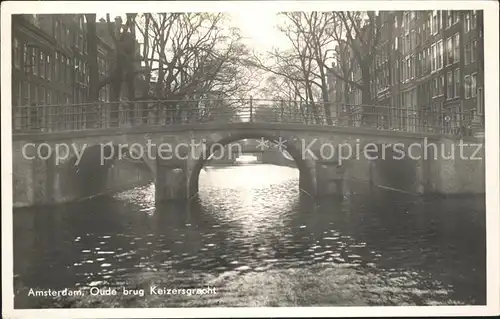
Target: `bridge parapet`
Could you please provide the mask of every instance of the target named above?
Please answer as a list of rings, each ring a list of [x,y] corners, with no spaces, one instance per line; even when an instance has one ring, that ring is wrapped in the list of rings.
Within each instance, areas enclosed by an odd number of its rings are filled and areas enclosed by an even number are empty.
[[[280,123],[361,128],[367,128],[376,130],[462,136],[473,136],[472,127],[476,127],[473,113],[468,112],[448,114],[444,111],[430,111],[426,108],[412,109],[380,105],[336,105],[343,111],[333,116],[326,115],[325,109],[333,107],[333,102],[317,102],[306,104],[299,101],[283,100],[251,99],[210,99],[188,100],[154,100],[123,102],[94,103],[71,105],[32,105],[16,107],[13,117],[13,134],[51,132],[92,131],[113,128],[161,127],[175,125],[245,123]],[[484,131],[484,125],[480,130]]]
[[[355,150],[357,144],[362,148],[369,143],[381,144],[402,143],[406,149],[411,143],[423,144],[424,139],[446,145],[447,149],[459,143],[461,136],[453,135],[431,134],[427,132],[415,132],[395,131],[362,127],[346,127],[320,124],[281,122],[262,122],[254,121],[234,123],[181,123],[165,125],[143,125],[75,131],[31,132],[15,133],[13,139],[15,182],[18,196],[29,194],[25,200],[33,205],[42,189],[26,189],[28,181],[38,181],[36,185],[44,185],[47,194],[58,194],[59,190],[52,187],[66,187],[58,181],[64,174],[64,168],[60,166],[54,168],[43,161],[28,161],[22,157],[22,148],[31,142],[34,147],[44,144],[54,149],[59,144],[74,146],[77,152],[109,144],[130,148],[133,144],[147,151],[149,142],[154,145],[169,144],[171,152],[183,143],[189,145],[194,141],[194,152],[183,160],[174,156],[159,163],[157,158],[159,150],[153,147],[151,153],[144,153],[144,161],[155,176],[159,194],[157,199],[164,197],[174,197],[191,198],[198,191],[197,176],[207,157],[201,158],[202,144],[209,147],[218,143],[224,145],[246,139],[252,145],[258,145],[257,141],[262,138],[270,142],[282,142],[282,146],[290,155],[300,172],[300,188],[312,194],[337,193],[342,187],[335,186],[332,180],[340,180],[340,172],[333,168],[334,164],[320,162],[324,157],[328,157],[329,145],[338,149],[339,144],[348,144]],[[374,175],[372,179],[383,184],[388,181],[397,167],[401,167],[401,176],[407,177],[410,182],[400,183],[417,192],[423,192],[430,189],[446,192],[481,192],[484,188],[474,174],[480,171],[484,161],[468,162],[459,159],[459,150],[457,146],[454,160],[440,159],[436,161],[394,161],[389,164],[365,159],[344,160],[341,167],[345,167],[343,179],[352,176],[362,179]],[[481,139],[466,137],[463,142],[475,144],[484,143]],[[56,196],[48,195],[44,202],[58,200]],[[182,146],[177,155],[191,150]],[[369,174],[370,165],[375,165],[375,174]],[[468,184],[459,184],[466,180]],[[174,189],[175,184],[181,188]],[[61,161],[68,163],[69,159]]]

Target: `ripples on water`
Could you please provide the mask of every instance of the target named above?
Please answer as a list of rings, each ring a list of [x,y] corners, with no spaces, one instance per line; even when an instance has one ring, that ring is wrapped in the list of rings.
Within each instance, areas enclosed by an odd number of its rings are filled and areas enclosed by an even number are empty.
[[[298,170],[268,165],[249,165],[243,167],[207,168],[201,172],[199,200],[186,204],[167,204],[154,207],[154,185],[141,187],[109,197],[96,198],[82,203],[52,209],[15,211],[14,218],[16,282],[28,287],[62,288],[66,287],[119,286],[133,278],[162,274],[178,287],[200,285],[204,282],[223,282],[221,291],[239,290],[239,302],[246,306],[244,289],[251,291],[252,283],[259,282],[271,286],[281,281],[292,282],[299,291],[312,283],[300,284],[302,278],[309,276],[321,286],[326,279],[348,294],[368,294],[363,303],[382,304],[427,304],[452,302],[470,304],[485,304],[485,251],[484,198],[426,200],[397,193],[377,190],[371,193],[362,185],[352,185],[356,193],[342,201],[329,199],[314,201],[298,192]],[[345,276],[327,273],[340,267],[349,270]],[[304,304],[321,299],[318,295]],[[407,293],[406,300],[396,296]]]

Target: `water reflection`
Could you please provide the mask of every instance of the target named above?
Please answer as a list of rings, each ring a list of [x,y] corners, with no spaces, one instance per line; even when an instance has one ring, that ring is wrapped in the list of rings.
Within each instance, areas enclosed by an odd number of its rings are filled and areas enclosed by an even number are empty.
[[[75,286],[119,286],[130,279],[147,274],[168,274],[179,285],[199,284],[201,278],[217,280],[231,276],[231,283],[224,281],[226,292],[238,282],[276,278],[292,280],[296,286],[305,278],[321,273],[337,287],[355,294],[359,291],[370,291],[369,303],[378,293],[380,304],[399,304],[389,297],[402,291],[409,295],[404,302],[412,304],[439,303],[448,300],[469,304],[485,303],[485,245],[484,198],[430,200],[384,191],[369,192],[363,185],[352,185],[358,194],[341,201],[333,199],[314,200],[298,192],[298,170],[267,165],[249,165],[243,167],[209,168],[200,175],[200,198],[189,203],[172,203],[155,206],[153,184],[108,197],[103,197],[72,205],[43,210],[19,210],[14,213],[15,264],[16,284],[31,287],[61,288]],[[347,277],[327,273],[341,266],[352,270]],[[243,295],[236,299],[241,303],[245,300],[244,291]],[[309,283],[297,291],[307,291]],[[284,278],[280,271],[289,272]]]

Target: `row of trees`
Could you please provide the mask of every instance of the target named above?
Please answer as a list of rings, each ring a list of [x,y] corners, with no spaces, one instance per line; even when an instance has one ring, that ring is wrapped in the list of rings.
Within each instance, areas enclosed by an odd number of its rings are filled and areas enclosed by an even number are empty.
[[[309,106],[318,122],[321,114],[325,116],[328,123],[332,123],[329,100],[327,77],[328,72],[344,83],[344,91],[346,95],[350,88],[356,88],[362,92],[362,104],[372,104],[370,86],[373,76],[371,69],[381,37],[381,25],[380,16],[374,12],[340,11],[336,12],[288,12],[278,14],[285,20],[279,27],[280,32],[285,35],[290,46],[289,50],[277,49],[264,55],[254,54],[252,61],[254,65],[273,74],[267,81],[267,85],[262,94],[273,97],[301,101],[303,105]],[[350,76],[355,66],[359,67],[361,77],[360,82]]]
[[[126,20],[123,24],[118,18],[118,26],[106,15],[107,30],[112,40],[112,53],[110,57],[111,70],[105,78],[99,78],[98,66],[96,18],[95,14],[86,14],[89,58],[90,85],[89,94],[89,102],[96,102],[99,97],[99,91],[105,86],[109,86],[111,103],[121,100],[123,83],[125,84],[128,100],[168,100],[172,101],[190,99],[208,98],[241,97],[247,95],[256,85],[253,81],[253,68],[249,67],[250,50],[241,41],[241,36],[238,29],[229,27],[227,14],[221,13],[151,13],[137,14],[126,14]],[[171,104],[160,103],[162,108],[171,109],[177,107]],[[140,48],[136,48],[136,38],[141,40],[142,44]],[[143,76],[142,81],[136,81],[138,73]],[[114,103],[114,107],[118,108],[118,103]],[[144,114],[150,110],[144,109]]]
[[[344,83],[346,95],[350,88],[358,88],[362,93],[362,104],[371,104],[370,83],[374,75],[370,72],[380,39],[380,17],[373,12],[290,12],[278,14],[284,21],[279,27],[280,32],[285,35],[290,45],[288,49],[276,49],[265,54],[253,53],[242,43],[239,30],[230,26],[227,15],[223,13],[128,13],[124,24],[119,20],[119,27],[106,15],[107,30],[112,41],[111,70],[105,78],[99,78],[97,46],[96,14],[86,14],[90,80],[89,102],[98,101],[100,90],[105,86],[109,86],[111,102],[118,102],[122,94],[123,83],[127,89],[128,100],[167,100],[198,99],[207,95],[234,98],[248,96],[259,84],[255,79],[257,73],[263,71],[269,74],[261,94],[270,98],[300,101],[302,114],[307,109],[318,122],[323,115],[331,125],[327,77],[328,71]],[[362,81],[356,81],[350,76],[354,66],[359,66]],[[142,43],[141,49],[135,47],[138,36]],[[143,81],[136,81],[137,74],[142,74]],[[168,109],[174,106],[161,104]],[[333,69],[332,62],[337,66]],[[143,84],[136,88],[137,83]]]

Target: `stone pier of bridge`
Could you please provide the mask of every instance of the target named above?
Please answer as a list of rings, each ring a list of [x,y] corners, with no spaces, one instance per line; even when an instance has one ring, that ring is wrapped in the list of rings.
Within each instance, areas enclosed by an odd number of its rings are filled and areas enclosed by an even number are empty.
[[[155,191],[155,197],[158,202],[175,200],[176,201],[189,200],[198,194],[198,173],[191,167],[189,160],[179,161],[170,161],[158,161]],[[347,176],[346,172],[347,162],[342,165],[337,161],[324,161],[318,160],[309,162],[312,163],[299,171],[299,186],[301,191],[312,196],[329,196],[342,197],[347,194],[348,190],[347,185]]]
[[[285,149],[293,160],[287,159],[283,161],[299,169],[299,187],[303,192],[316,196],[342,196],[349,193],[348,185],[351,180],[418,194],[459,195],[485,194],[485,162],[483,140],[475,138],[462,139],[470,145],[462,151],[458,146],[463,140],[453,137],[424,135],[417,133],[376,131],[357,128],[313,127],[308,125],[284,124],[240,123],[236,124],[194,126],[188,129],[183,126],[175,127],[141,128],[99,131],[82,134],[77,132],[42,134],[28,134],[24,136],[15,136],[12,146],[13,160],[13,207],[26,207],[70,202],[139,184],[155,181],[156,201],[179,200],[188,200],[198,193],[198,176],[205,162],[198,154],[188,157],[175,157],[165,160],[144,157],[144,161],[130,162],[126,160],[110,159],[104,165],[100,164],[99,149],[103,144],[124,145],[141,145],[145,150],[149,141],[156,145],[167,143],[174,149],[182,143],[206,141],[208,146],[215,144],[225,145],[245,138],[258,139],[262,137],[269,141],[281,139],[288,141]],[[311,154],[303,154],[303,146],[315,141],[318,147],[324,144],[340,145],[347,144],[363,148],[370,142],[378,145],[399,143],[404,146],[404,153],[423,158],[417,159],[406,158],[397,160],[393,159],[395,154],[387,153],[386,159],[353,158],[342,162],[333,160],[318,160],[321,149],[311,148]],[[53,156],[36,153],[39,146],[53,149],[63,143],[81,152],[86,147],[80,162],[76,165],[75,156],[71,156],[58,165]],[[437,154],[430,147],[424,160],[424,138],[438,146]],[[153,156],[159,152],[152,150]]]

